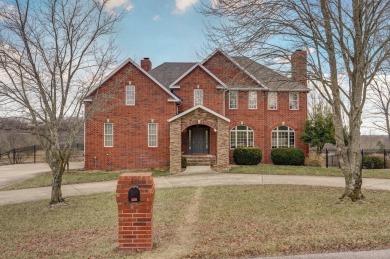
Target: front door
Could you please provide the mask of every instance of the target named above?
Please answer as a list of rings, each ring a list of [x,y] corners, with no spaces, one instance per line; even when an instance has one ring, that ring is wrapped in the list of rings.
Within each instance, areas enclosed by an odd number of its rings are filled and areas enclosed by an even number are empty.
[[[191,127],[189,130],[189,141],[190,145],[189,148],[189,153],[196,154],[208,154],[209,152],[209,132],[207,127]]]

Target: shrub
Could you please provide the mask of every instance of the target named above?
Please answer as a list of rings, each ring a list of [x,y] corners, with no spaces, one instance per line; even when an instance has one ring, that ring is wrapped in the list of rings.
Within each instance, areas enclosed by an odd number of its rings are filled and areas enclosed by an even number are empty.
[[[186,158],[182,156],[181,159],[181,166],[182,168],[186,168],[187,166],[187,159]]]
[[[318,167],[322,167],[324,164],[324,160],[322,156],[322,154],[319,154],[315,152],[311,152],[307,158],[305,158],[305,163],[304,161],[305,166]]]
[[[276,148],[271,150],[271,158],[272,162],[276,165],[303,165],[305,160],[305,156],[303,151],[297,148]]]
[[[383,169],[384,167],[384,162],[383,157],[378,156],[374,155],[367,155],[369,156],[364,156],[363,161],[363,167],[367,169]]]
[[[234,151],[233,156],[234,160],[237,165],[256,165],[260,163],[262,158],[262,153],[260,149],[255,147],[238,147],[234,149]]]

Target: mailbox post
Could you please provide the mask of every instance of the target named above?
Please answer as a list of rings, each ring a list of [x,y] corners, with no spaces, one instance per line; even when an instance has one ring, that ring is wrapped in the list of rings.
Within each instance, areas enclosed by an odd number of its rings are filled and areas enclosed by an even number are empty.
[[[118,238],[119,246],[119,250],[138,251],[148,250],[152,249],[153,243],[153,235],[152,231],[153,223],[152,219],[153,213],[153,206],[155,190],[154,186],[154,182],[152,177],[152,173],[124,173],[119,176],[116,192],[116,199],[118,207],[118,221],[119,233]]]

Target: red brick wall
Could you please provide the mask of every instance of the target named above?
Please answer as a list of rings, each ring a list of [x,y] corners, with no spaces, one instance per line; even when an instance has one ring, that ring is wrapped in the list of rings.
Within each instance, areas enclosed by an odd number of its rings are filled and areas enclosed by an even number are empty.
[[[85,164],[87,170],[100,169],[110,170],[163,167],[169,165],[169,124],[166,120],[176,115],[176,103],[166,101],[170,96],[144,74],[133,66],[129,65],[117,72],[93,97],[95,98],[108,92],[116,95],[109,106],[113,108],[109,112],[104,109],[86,122],[86,132],[85,147],[86,151]],[[182,112],[194,106],[194,89],[203,88],[203,105],[230,119],[230,129],[241,124],[251,127],[254,131],[254,145],[262,149],[263,155],[262,163],[270,163],[271,132],[275,127],[286,125],[294,129],[296,134],[295,143],[297,147],[307,151],[307,146],[300,141],[300,133],[307,115],[307,104],[306,93],[299,93],[299,110],[295,111],[289,110],[289,93],[278,92],[278,110],[268,110],[267,103],[267,93],[263,91],[258,91],[257,106],[255,110],[248,109],[248,91],[239,91],[238,109],[234,110],[229,109],[229,97],[227,92],[216,88],[220,84],[202,69],[198,67],[179,82],[180,88],[173,90],[183,101],[178,111]],[[233,78],[246,84],[256,84],[253,80],[244,74],[222,55],[218,53],[204,64],[207,68],[225,81]],[[158,148],[149,148],[147,140],[147,125],[153,119],[158,125]],[[114,147],[103,147],[103,126],[107,119],[114,124]],[[136,106],[125,106],[125,87],[130,80],[135,87],[136,91]],[[216,155],[216,135],[210,127],[210,153]],[[187,135],[185,129],[182,135],[183,144],[182,151],[186,150]],[[230,162],[233,162],[233,150],[230,150]],[[226,143],[229,147],[231,143]]]
[[[223,90],[217,88],[219,83],[198,66],[197,68],[190,73],[177,84],[180,85],[180,89],[175,89],[172,91],[184,101],[182,103],[178,111],[182,112],[194,107],[194,89],[203,89],[203,106],[204,106],[222,115],[223,109]]]
[[[92,98],[100,98],[108,92],[116,94],[111,103],[106,105],[106,108],[101,108],[102,112],[97,113],[86,121],[85,142],[85,168],[88,170],[99,169],[112,170],[123,169],[146,168],[164,167],[169,165],[169,124],[166,120],[176,115],[176,104],[172,102],[167,101],[170,96],[162,89],[139,70],[130,64],[119,71],[99,89],[99,92],[94,94]],[[148,124],[153,120],[158,124],[158,148],[148,147]],[[113,123],[114,133],[114,147],[104,147],[104,123],[108,120]],[[130,80],[135,87],[135,96],[136,106],[125,106],[125,87]],[[87,103],[86,110],[91,105]]]

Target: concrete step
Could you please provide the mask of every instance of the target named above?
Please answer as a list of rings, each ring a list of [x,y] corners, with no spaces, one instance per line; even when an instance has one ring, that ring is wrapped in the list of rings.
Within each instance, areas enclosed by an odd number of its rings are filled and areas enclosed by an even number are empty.
[[[187,163],[188,166],[209,166],[215,162],[215,157],[213,156],[202,156],[196,155],[192,156],[190,155],[186,155]]]

